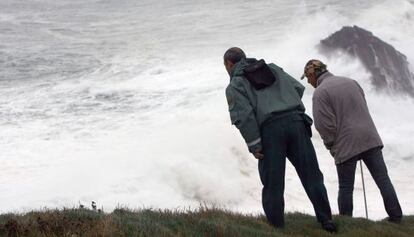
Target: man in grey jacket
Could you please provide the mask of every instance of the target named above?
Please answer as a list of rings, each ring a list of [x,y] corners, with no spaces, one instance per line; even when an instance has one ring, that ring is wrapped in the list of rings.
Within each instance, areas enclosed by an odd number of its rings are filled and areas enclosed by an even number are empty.
[[[362,159],[366,165],[381,192],[386,210],[389,216],[389,220],[393,222],[400,222],[402,215],[401,208],[396,193],[388,175],[382,152],[383,144],[372,119],[369,112],[363,91],[359,84],[354,80],[348,78],[335,76],[328,71],[326,65],[318,60],[312,59],[305,64],[304,74],[301,78],[307,77],[308,81],[315,89],[313,96],[313,114],[316,128],[320,134],[326,147],[334,158],[337,170],[339,183],[338,204],[340,214],[352,216],[353,206],[353,192],[356,166],[358,160]]]
[[[319,168],[315,152],[310,137],[312,120],[304,114],[305,109],[301,101],[304,89],[303,85],[286,73],[279,67],[274,64],[266,64],[264,60],[248,59],[240,48],[230,48],[224,55],[224,64],[230,77],[230,82],[226,89],[226,94],[232,123],[238,128],[246,142],[249,150],[259,161],[259,173],[263,185],[262,196],[262,203],[268,221],[276,227],[284,227],[284,184],[286,157],[291,161],[297,172],[304,188],[313,205],[317,219],[325,230],[332,232],[337,230],[332,220],[331,211],[327,194],[323,181],[323,176]]]

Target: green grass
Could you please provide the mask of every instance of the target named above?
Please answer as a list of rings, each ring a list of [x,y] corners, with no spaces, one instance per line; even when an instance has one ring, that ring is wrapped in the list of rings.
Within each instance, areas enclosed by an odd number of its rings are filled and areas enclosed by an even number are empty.
[[[202,208],[195,210],[178,211],[145,209],[139,210],[132,210],[120,208],[108,214],[85,209],[71,209],[35,211],[23,214],[8,214],[0,215],[0,236],[68,236],[72,237],[89,236],[220,236],[296,236],[336,236],[359,237],[395,236],[408,237],[414,236],[414,216],[405,216],[401,224],[395,224],[384,221],[371,221],[359,218],[354,218],[335,216],[334,220],[338,228],[338,233],[332,234],[323,231],[313,216],[297,213],[286,214],[286,226],[284,230],[275,229],[267,223],[264,216],[258,216],[244,215],[223,210]]]

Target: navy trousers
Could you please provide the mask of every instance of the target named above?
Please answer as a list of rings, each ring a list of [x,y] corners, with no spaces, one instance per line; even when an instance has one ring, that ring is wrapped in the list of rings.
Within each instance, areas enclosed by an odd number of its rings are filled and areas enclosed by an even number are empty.
[[[259,172],[261,181],[263,185],[262,196],[262,202],[265,214],[269,222],[276,227],[284,227],[284,203],[285,171],[286,159],[287,157],[295,168],[303,186],[309,198],[313,205],[317,220],[322,223],[332,219],[330,206],[326,190],[323,181],[323,176],[319,168],[313,145],[310,138],[309,125],[305,125],[304,116],[296,113],[292,113],[281,117],[273,117],[269,122],[265,122],[261,128],[262,142],[264,158],[259,161]]]
[[[356,166],[358,160],[362,159],[366,165],[378,187],[382,196],[385,208],[390,218],[394,220],[402,219],[402,211],[395,191],[387,172],[382,153],[382,147],[377,147],[364,152],[336,166],[338,175],[339,186],[338,201],[339,211],[341,215],[345,215],[352,216],[353,208],[353,194]]]

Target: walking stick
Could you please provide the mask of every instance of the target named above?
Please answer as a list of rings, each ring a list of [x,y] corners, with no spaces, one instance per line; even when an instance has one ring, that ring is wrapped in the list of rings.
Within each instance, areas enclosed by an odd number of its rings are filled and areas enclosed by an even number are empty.
[[[360,167],[361,171],[362,183],[363,188],[364,200],[365,205],[366,219],[368,219],[368,215],[367,204],[366,197],[365,186],[363,172],[362,162],[360,159]]]

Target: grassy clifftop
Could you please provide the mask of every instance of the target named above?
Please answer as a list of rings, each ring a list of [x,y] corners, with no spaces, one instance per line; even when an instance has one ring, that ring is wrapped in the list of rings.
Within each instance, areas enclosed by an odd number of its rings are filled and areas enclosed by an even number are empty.
[[[335,216],[334,220],[338,227],[338,233],[330,234],[322,230],[313,216],[297,213],[286,214],[286,228],[282,230],[276,230],[268,224],[263,216],[248,216],[215,209],[201,209],[194,211],[170,211],[145,209],[136,211],[125,209],[117,209],[108,214],[85,209],[44,210],[19,215],[13,214],[6,214],[0,215],[0,236],[68,236],[72,237],[83,236],[213,236],[292,236],[339,236],[356,237],[399,236],[404,237],[414,236],[414,216],[405,216],[401,224],[395,224],[384,221],[375,222],[362,219],[356,219],[345,217]]]

